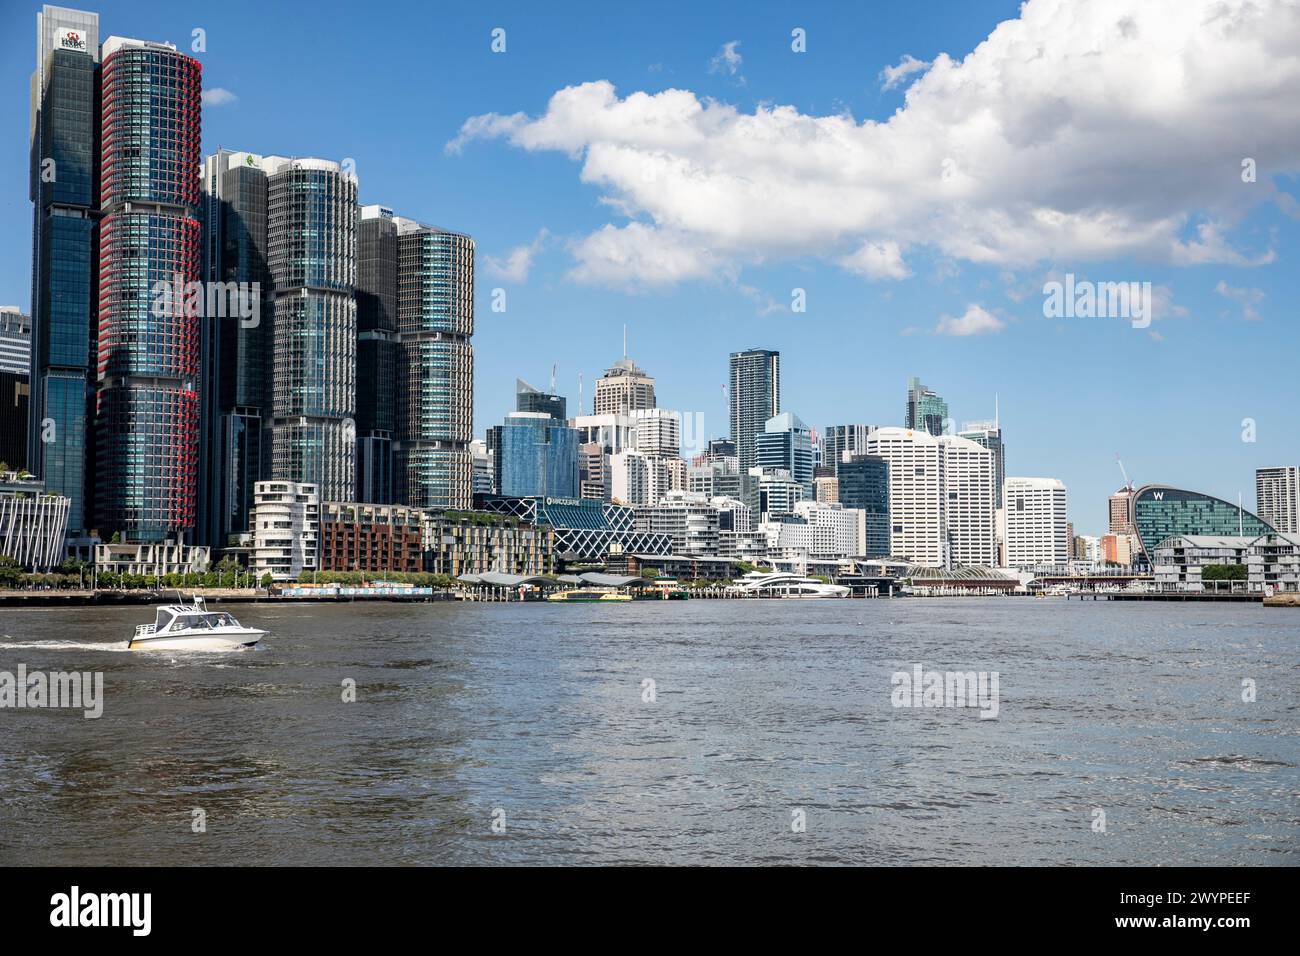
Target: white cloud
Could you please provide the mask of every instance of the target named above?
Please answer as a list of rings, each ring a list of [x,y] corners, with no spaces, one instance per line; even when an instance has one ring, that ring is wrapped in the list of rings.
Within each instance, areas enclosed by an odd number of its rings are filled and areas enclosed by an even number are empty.
[[[732,40],[723,44],[719,51],[710,61],[709,73],[725,73],[732,76],[736,76],[743,62],[743,58],[737,49],[741,42]]]
[[[992,314],[976,304],[970,304],[962,316],[955,318],[946,315],[942,316],[935,330],[935,334],[955,336],[970,336],[996,333],[1004,328],[1004,323]]]
[[[542,228],[532,242],[514,247],[502,258],[484,256],[485,270],[489,276],[515,282],[526,281],[534,259],[549,236],[548,230]]]
[[[1220,280],[1215,287],[1215,292],[1222,297],[1238,304],[1242,309],[1242,318],[1248,321],[1259,321],[1261,316],[1255,307],[1264,299],[1265,293],[1259,288],[1235,287],[1228,285],[1224,280]]]
[[[849,271],[862,275],[870,279],[902,279],[912,275],[903,261],[898,243],[891,240],[874,242],[864,242],[856,251],[837,260],[839,264]]]
[[[940,53],[906,91],[904,105],[884,121],[857,122],[849,115],[810,116],[791,106],[761,105],[752,112],[681,89],[619,96],[606,80],[558,90],[540,116],[486,114],[468,119],[447,148],[454,153],[472,139],[499,138],[528,151],[562,151],[581,164],[580,175],[625,222],[604,227],[576,245],[581,277],[618,276],[621,283],[656,284],[735,271],[751,264],[813,255],[862,272],[862,250],[899,248],[954,260],[1016,268],[1052,262],[1077,272],[1083,263],[1129,257],[1174,264],[1262,265],[1273,260],[1272,250],[1242,251],[1228,235],[1256,203],[1278,201],[1274,182],[1241,183],[1239,154],[1268,155],[1270,177],[1300,172],[1300,4],[1280,0],[1027,0],[1016,19],[1003,22],[963,60]],[[683,261],[682,250],[709,251],[706,260]]]
[[[236,94],[226,89],[218,87],[203,89],[201,96],[201,105],[207,108],[218,107],[236,102],[238,98]]]
[[[901,83],[905,78],[913,73],[924,71],[930,67],[930,61],[923,61],[915,58],[906,53],[898,65],[884,68],[881,72],[879,78],[882,82],[882,89],[887,90],[892,89]]]

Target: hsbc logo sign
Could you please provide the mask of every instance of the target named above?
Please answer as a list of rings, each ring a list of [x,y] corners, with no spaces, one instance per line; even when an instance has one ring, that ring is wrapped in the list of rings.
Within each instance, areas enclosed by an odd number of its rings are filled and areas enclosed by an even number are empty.
[[[87,46],[85,38],[79,31],[71,30],[66,30],[59,38],[59,45],[60,49],[73,50],[83,52],[87,52]]]

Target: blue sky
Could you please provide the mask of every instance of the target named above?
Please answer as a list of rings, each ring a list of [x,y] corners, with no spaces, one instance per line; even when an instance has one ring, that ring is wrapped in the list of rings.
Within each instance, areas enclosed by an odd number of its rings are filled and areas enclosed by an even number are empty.
[[[1299,463],[1296,298],[1296,149],[1294,44],[1265,52],[1225,47],[1198,21],[1182,36],[1165,10],[1146,20],[1137,1],[1101,0],[1097,23],[1034,0],[1035,24],[993,31],[1021,14],[1015,2],[900,4],[655,4],[639,11],[558,6],[317,3],[307,16],[290,5],[235,3],[100,3],[101,38],[115,33],[189,44],[193,28],[205,29],[204,88],[231,94],[203,111],[204,147],[355,160],[362,200],[475,236],[479,254],[475,403],[477,435],[512,407],[515,376],[545,387],[553,364],[573,410],[581,371],[589,407],[594,379],[621,354],[624,323],[631,356],[656,378],[661,406],[702,413],[706,435],[725,436],[727,353],[753,345],[782,351],[784,406],[814,426],[853,422],[900,424],[907,376],[916,375],[947,398],[955,421],[990,417],[998,394],[1011,474],[1062,478],[1078,534],[1104,531],[1106,496],[1120,484],[1117,451],[1136,482],[1164,481],[1252,503],[1255,467]],[[26,182],[28,89],[36,5],[7,1],[0,16],[0,210],[0,301],[30,304],[30,209]],[[1042,283],[1067,272],[1096,281],[1151,281],[1158,315],[1148,329],[1120,319],[1044,318]],[[1239,81],[1172,66],[1193,41],[1215,47]],[[589,92],[547,116],[551,96],[574,86]],[[956,183],[939,180],[943,151],[957,155]],[[1246,24],[1259,36],[1285,36],[1288,23]],[[1049,93],[1034,72],[1045,58],[1060,87]],[[1241,183],[1241,158],[1256,159],[1258,181]],[[450,151],[467,119],[525,115],[481,122]],[[934,66],[882,75],[909,57]],[[490,310],[492,289],[506,289],[507,311]],[[493,54],[491,30],[506,29],[506,52]],[[792,289],[805,290],[807,311],[791,312]],[[806,53],[791,50],[793,28],[806,30]],[[1244,418],[1255,420],[1255,442],[1242,441]]]

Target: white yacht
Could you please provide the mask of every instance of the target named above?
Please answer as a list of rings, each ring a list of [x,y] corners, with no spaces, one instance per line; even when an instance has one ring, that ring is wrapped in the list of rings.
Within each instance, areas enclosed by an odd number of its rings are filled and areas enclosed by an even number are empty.
[[[232,615],[224,611],[212,612],[207,609],[203,598],[196,596],[191,604],[179,604],[157,607],[155,623],[139,625],[127,648],[133,650],[181,650],[226,651],[254,646],[266,634],[264,630],[242,626]]]
[[[751,571],[733,584],[730,589],[744,595],[753,594],[764,597],[797,598],[843,598],[849,596],[851,589],[846,586],[825,583],[817,579],[786,572],[765,572]]]

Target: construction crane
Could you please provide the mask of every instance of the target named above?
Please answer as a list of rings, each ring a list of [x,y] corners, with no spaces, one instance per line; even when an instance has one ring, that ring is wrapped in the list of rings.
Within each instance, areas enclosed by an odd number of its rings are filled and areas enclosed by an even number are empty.
[[[1133,485],[1128,476],[1118,452],[1115,455],[1117,463],[1120,469],[1124,479],[1124,489],[1131,493],[1133,490]]]

